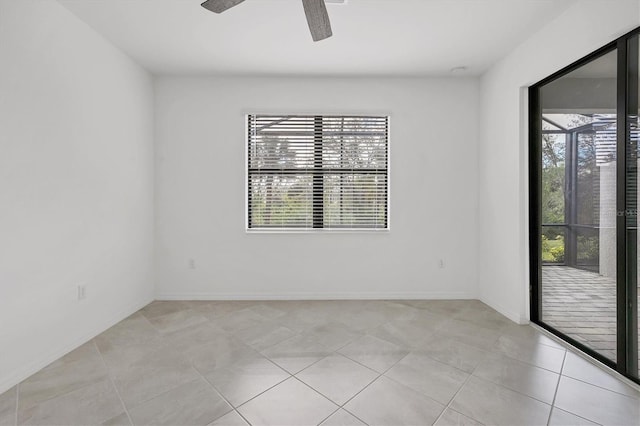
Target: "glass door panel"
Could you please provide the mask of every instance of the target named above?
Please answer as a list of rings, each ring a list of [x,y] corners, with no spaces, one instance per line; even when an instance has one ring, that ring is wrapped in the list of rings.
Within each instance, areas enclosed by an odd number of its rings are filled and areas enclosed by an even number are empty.
[[[627,249],[629,264],[627,280],[628,286],[627,302],[632,306],[635,301],[635,306],[628,315],[626,320],[629,325],[627,336],[628,357],[627,368],[636,378],[640,377],[640,349],[638,343],[640,339],[640,328],[638,320],[640,316],[640,290],[638,286],[640,282],[640,268],[638,264],[640,252],[640,242],[637,236],[638,224],[638,200],[640,196],[640,187],[638,183],[638,171],[640,155],[640,119],[640,44],[639,40],[640,36],[636,35],[628,40],[627,49],[628,55],[627,60],[628,64],[627,77],[628,90],[627,103],[627,124],[626,197],[626,227]]]
[[[541,321],[591,350],[614,362],[617,358],[616,263],[616,171],[617,135],[616,122],[617,70],[617,51],[613,50],[539,88],[542,123],[541,147],[541,232],[540,239],[542,272],[541,277]]]

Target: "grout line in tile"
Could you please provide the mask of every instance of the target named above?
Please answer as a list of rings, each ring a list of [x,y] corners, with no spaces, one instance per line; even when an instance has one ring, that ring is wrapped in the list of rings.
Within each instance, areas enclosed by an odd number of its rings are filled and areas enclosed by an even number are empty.
[[[442,418],[444,414],[449,408],[448,406],[445,406],[433,423],[434,426],[441,418]]]
[[[554,373],[555,374],[561,374],[562,369],[562,365],[560,371],[560,372],[552,370],[548,368],[542,367],[526,361],[512,357],[505,353],[500,351],[490,351],[490,353],[501,355],[512,360],[522,363],[526,364],[529,366],[533,367]],[[565,353],[563,356],[563,360],[566,355],[566,351],[565,349]],[[562,349],[555,348],[558,350],[562,351]]]
[[[338,405],[338,409],[337,409],[330,415],[327,418],[323,419],[321,423],[325,421],[334,414],[341,409],[345,410],[347,412],[362,422],[366,425],[368,425],[365,421],[358,417],[354,414],[344,408],[344,406],[352,400],[358,395],[382,376],[383,374],[371,368],[336,351],[335,350],[332,354],[316,362],[308,367],[304,369],[292,376],[293,377],[314,391],[326,398],[334,404]],[[377,374],[377,376],[370,382],[366,385],[359,391],[342,404],[338,404],[318,390],[314,388],[310,385],[298,378],[297,375],[305,370],[310,367],[331,355],[341,356],[360,365],[361,366]],[[406,355],[397,361],[400,362]],[[393,366],[386,370],[385,372],[389,370]]]
[[[271,344],[269,346],[262,348],[258,349],[253,346],[250,344],[239,338],[237,339],[239,340],[243,343],[259,353],[262,354],[262,351],[265,351],[291,338],[297,337],[301,335],[301,333],[283,326],[283,327],[288,329],[294,333],[293,335],[284,339]]]
[[[468,376],[472,374],[471,373],[461,370],[435,359],[431,358],[427,355],[426,354],[422,356],[424,356],[428,358],[432,361],[442,365],[444,367],[455,369],[463,373]],[[391,380],[406,387],[412,388],[411,387],[391,377],[385,375],[388,372],[403,360],[400,360],[399,362],[395,364],[383,373],[384,376],[390,380]],[[416,390],[416,392],[423,394],[422,393],[422,392]],[[414,352],[410,352],[407,356],[413,353]],[[435,402],[437,402],[442,405],[444,405],[443,404],[437,401]],[[432,400],[433,398],[428,397]],[[404,359],[406,356],[402,358]]]
[[[338,408],[326,417],[319,422],[318,425],[318,426],[322,425],[322,423],[326,421],[332,416],[338,412],[341,408],[339,406]]]
[[[105,360],[103,355],[99,349],[97,343],[96,345],[95,339],[92,339],[93,346],[94,346],[100,357],[106,370],[109,381],[119,399],[121,403],[125,413],[131,425],[135,425],[134,424],[128,410],[126,405],[123,400],[121,395],[111,375],[111,372]]]
[[[626,385],[630,388],[640,393],[640,385],[632,381],[631,380],[584,353],[578,349],[572,346],[547,330],[531,322],[529,326],[558,344],[568,352],[579,357],[599,369],[604,373],[618,381]],[[572,377],[565,375],[561,370],[561,374],[566,377]],[[612,391],[618,393],[620,392]]]
[[[415,352],[428,358],[431,360],[464,373],[468,375],[472,375],[472,372],[467,371],[453,365],[448,364],[432,356],[431,354],[427,353],[422,349],[417,348],[414,352],[413,350],[409,353]],[[480,361],[474,368],[473,372],[474,371],[480,363]],[[484,352],[488,352],[490,351],[486,351]]]
[[[364,334],[360,334],[352,339],[351,339],[346,343],[339,347],[334,350],[333,352],[337,353],[341,350],[355,341],[367,335],[366,333],[362,333]]]
[[[247,425],[252,426],[252,425],[247,418],[240,413],[236,408],[233,408],[233,411],[244,420],[247,424]]]
[[[483,377],[476,376],[472,373],[470,374],[479,379],[493,384],[500,387],[525,396],[550,406],[551,404],[545,401],[539,399],[535,397],[524,393],[520,391],[506,386],[493,380]],[[544,369],[545,370],[557,375],[558,375],[558,384],[561,376],[561,374]],[[474,373],[479,366],[488,358],[486,357],[478,364],[474,370]],[[522,361],[514,360],[521,363],[527,364]],[[555,391],[554,393],[554,400],[555,398]],[[557,385],[556,390],[557,392]],[[564,358],[563,361],[564,364]],[[535,366],[529,365],[535,367]]]
[[[451,398],[434,423],[435,424],[443,416],[444,412],[448,409],[452,409],[451,406],[452,403],[465,386],[472,376],[475,377],[473,374],[481,363],[490,355],[486,355],[481,361],[477,363],[477,364],[471,372],[466,372],[468,375],[463,383]],[[477,422],[483,424],[475,419],[472,419]]]
[[[340,408],[360,421],[364,424],[368,426],[369,424],[352,412],[347,409],[343,407],[340,407]],[[368,384],[367,387],[369,386]]]
[[[448,407],[448,405],[444,404],[421,392],[391,377],[389,377],[383,374],[385,378],[399,385],[411,390],[432,401],[433,401],[439,405],[445,406],[444,407],[440,414],[436,419],[434,422],[434,425],[440,417],[441,417]],[[468,379],[468,377],[467,377],[461,386],[465,386],[464,385]],[[456,391],[456,395],[457,393],[459,391]],[[467,373],[469,376],[471,375]]]
[[[168,389],[157,395],[152,396],[137,402],[136,403],[135,405],[130,408],[135,408],[146,403],[171,391],[181,386],[195,382],[198,378],[191,380],[177,385],[172,388]]]
[[[456,397],[461,391],[467,383],[472,376],[472,373],[468,373],[468,375],[465,380],[462,384],[450,399],[448,403],[446,404],[445,409],[441,414],[442,415],[446,409],[451,407],[452,402],[454,401]]]
[[[15,420],[15,425],[17,426],[18,424],[18,418],[19,406],[20,384],[22,383],[18,383],[16,386],[16,397],[15,412],[14,416]]]
[[[235,409],[241,407],[259,396],[272,389],[279,385],[285,381],[290,379],[294,376],[289,373],[285,370],[284,370],[289,375],[288,377],[271,386],[263,391],[259,393],[247,400],[238,405],[234,405],[229,401],[224,396],[221,391],[216,388],[214,384],[205,377],[204,378],[222,397],[226,401]]]
[[[485,348],[473,343],[474,342],[469,342],[463,338],[456,336],[450,336],[445,333],[435,332],[434,335],[435,336],[443,337],[465,345],[477,350],[490,353],[494,351],[490,348]],[[495,347],[495,344],[502,335],[499,335],[492,343],[492,348]]]
[[[407,353],[382,372],[380,373],[342,353],[338,352],[355,341],[368,334],[371,330],[366,330],[364,331],[358,331],[358,335],[333,351],[329,350],[329,356],[334,355],[342,356],[376,373],[376,377],[362,389],[335,410],[326,418],[321,421],[325,421],[336,413],[341,409],[343,409],[350,414],[357,418],[354,414],[345,409],[344,406],[350,402],[371,385],[377,381],[391,369],[408,356],[411,352],[420,351],[420,347],[415,349],[404,347],[404,345],[397,345],[402,349],[407,350]],[[563,343],[553,346],[542,343],[539,344],[552,348],[565,351],[562,362],[560,373],[540,367],[531,363],[514,358],[512,358],[501,352],[490,349],[489,350],[480,348],[478,349],[495,354],[497,353],[501,355],[530,366],[552,372],[559,375],[551,405],[552,407],[549,414],[548,424],[552,413],[555,408],[555,403],[560,381],[562,376],[569,377],[561,373],[564,369],[568,351]],[[323,394],[301,380],[296,376],[300,373],[306,370],[326,358],[327,357],[323,357],[296,373],[292,374],[285,370],[273,361],[249,345],[246,346],[252,349],[258,354],[268,360],[273,364],[287,373],[288,377],[256,395],[250,399],[238,405],[239,407],[245,404],[266,392],[281,384],[283,382],[293,377],[297,380],[321,395],[326,398]],[[479,363],[475,365],[471,372],[465,371],[453,366],[449,366],[464,372],[468,375],[465,380],[454,395],[449,401],[436,420],[436,422],[440,420],[446,410],[451,408],[452,403],[461,391],[467,384],[473,374],[478,368],[490,355],[483,357]],[[106,364],[105,358],[98,348],[96,343],[94,340],[93,343],[101,357],[103,363],[107,369],[107,376],[118,396],[130,422],[133,424],[127,408],[123,401],[119,391],[116,386],[110,370]],[[221,398],[227,402],[234,412],[235,412],[245,421],[250,424],[242,415],[215,387],[204,375],[201,371],[197,369],[192,365],[193,370],[210,385],[216,393],[220,394]],[[634,398],[634,396],[622,393],[590,383],[586,381],[574,378],[571,378],[574,380],[621,395],[626,396],[630,398]],[[16,388],[15,422],[17,426],[20,400],[19,401],[20,387],[19,383]],[[495,385],[512,391],[518,393],[522,393],[496,383]],[[150,323],[149,319],[144,314],[140,314],[146,322]],[[205,316],[208,323],[215,325],[215,321],[211,320]],[[305,332],[298,332],[295,330],[291,330],[296,333],[293,337],[303,334]],[[470,344],[464,340],[455,338],[455,340],[466,344]],[[504,331],[500,330],[500,335],[498,338],[503,335]],[[536,399],[528,395],[522,394],[529,398]],[[436,362],[442,363],[443,362],[433,358]],[[225,332],[225,333],[231,335],[236,333]],[[151,325],[157,333],[158,332],[152,324]],[[160,338],[165,336],[160,333]],[[432,358],[429,354],[424,354],[431,358]],[[276,345],[280,342],[273,344],[272,346]],[[618,377],[611,376],[615,379]],[[471,345],[472,347],[476,347],[475,345]],[[399,385],[406,386],[401,383]],[[541,401],[544,403],[548,405],[548,403]],[[537,327],[531,327],[535,329]],[[386,341],[386,339],[380,339]],[[556,342],[552,339],[554,343]],[[309,330],[304,331],[308,332]]]
[[[383,374],[378,374],[378,376],[365,386],[359,391],[350,398],[344,403],[340,406],[340,408],[344,408],[347,404],[355,398],[366,389],[378,380],[382,375]]]
[[[382,377],[382,376],[406,357],[410,353],[407,353],[390,367],[382,373],[378,373],[378,372],[370,368],[365,366],[357,361],[351,360],[379,374],[378,376],[369,383],[363,388],[342,404],[339,408],[344,410],[361,421],[365,424],[367,424],[365,421],[344,407],[348,404],[348,403],[354,399],[361,393]],[[389,378],[386,375],[385,378]],[[350,360],[351,358],[346,357]],[[345,356],[347,355],[342,355]]]
[[[338,407],[336,411],[341,408],[341,405],[335,402],[327,396],[318,390],[314,388],[300,379],[294,376],[291,377],[296,380],[313,391],[317,393],[326,399],[330,402]]]
[[[408,350],[407,349],[407,353],[404,355],[397,361],[392,365],[386,369],[381,373],[380,373],[372,368],[367,366],[359,361],[352,358],[346,354],[340,352],[336,352],[337,354],[345,357],[352,361],[357,363],[366,368],[382,375],[384,374],[405,358],[412,351]]]
[[[349,398],[344,404],[341,404],[337,403],[330,398],[319,390],[316,389],[301,379],[295,376],[291,376],[293,377],[300,382],[315,392],[321,395],[327,399],[334,404],[338,406],[338,409],[342,408],[345,404],[353,398],[353,397]],[[373,380],[365,386],[365,388],[369,386],[369,384],[373,383],[373,381],[377,380],[379,376]]]
[[[559,386],[560,381],[562,377],[561,373],[558,375],[558,378],[553,398],[551,405],[552,407],[549,413],[548,422],[547,420],[547,425],[549,425],[553,411],[555,408],[555,403]],[[561,370],[562,373],[562,371],[564,367],[564,364],[566,360],[566,350],[565,352],[562,363]]]
[[[613,393],[617,395],[633,399],[640,402],[640,394],[637,396],[630,395],[613,390],[593,383],[589,382],[585,380],[573,377],[568,375],[562,374],[561,373],[561,377],[565,377],[586,384],[600,389],[606,391]],[[624,382],[618,381],[621,383],[625,384]]]
[[[570,411],[565,409],[563,409],[553,406],[552,409],[552,411],[557,409],[558,410],[563,411],[588,422],[592,423],[596,425],[602,426],[604,425],[593,420],[587,418],[583,416]]]
[[[67,395],[76,392],[80,390],[94,385],[98,382],[103,380],[109,376],[95,380],[97,382],[90,382],[83,384],[77,388],[70,389],[63,392],[58,395],[55,395],[44,398],[40,401],[39,401],[34,405],[39,405],[45,402]],[[33,374],[34,375],[49,368],[50,364]],[[57,359],[56,361],[60,359],[69,354],[73,350]],[[21,383],[23,383],[31,378],[32,376],[27,377],[29,378],[24,379]],[[89,343],[94,341],[92,339],[79,346]],[[18,397],[16,397],[16,402],[18,401]],[[59,368],[58,366],[54,368]]]
[[[281,370],[290,375],[288,376],[291,377],[295,376],[295,374],[293,374],[288,371],[271,359],[260,352],[257,352],[259,355]],[[304,369],[300,371],[300,372],[303,371]],[[320,361],[315,361],[318,362]],[[298,374],[299,372],[298,373],[295,373]]]
[[[444,414],[444,412],[448,410],[470,419],[477,423],[477,424],[481,426],[485,426],[485,423],[483,423],[475,419],[468,415],[462,413],[450,407],[446,407],[441,414],[441,415],[438,419],[439,420]],[[437,419],[434,423],[434,426],[436,422],[437,423]]]
[[[537,398],[514,389],[505,386],[499,383],[493,381],[484,377],[472,376],[479,380],[492,384],[501,388],[518,394],[523,396],[534,400],[549,406],[551,406],[551,404],[547,402],[541,400]]]
[[[211,422],[210,423],[214,422],[220,418],[232,412],[232,411],[237,413],[247,424],[251,425],[251,424],[236,408],[214,385],[203,375],[201,373],[201,377],[211,388],[217,394],[232,408],[232,410],[215,419]]]
[[[298,378],[297,375],[301,373],[302,373],[315,365],[320,362],[331,356],[336,355],[336,352],[332,352],[318,360],[313,362],[313,363],[294,374],[291,374],[291,376]],[[269,361],[270,361],[276,365],[277,365],[275,362],[269,359]],[[283,368],[279,366],[278,367],[282,369]],[[283,369],[285,372],[286,370]]]

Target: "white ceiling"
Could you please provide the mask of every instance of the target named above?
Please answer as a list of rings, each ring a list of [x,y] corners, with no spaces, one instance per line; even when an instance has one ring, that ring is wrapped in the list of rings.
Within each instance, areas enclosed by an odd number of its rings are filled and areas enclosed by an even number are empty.
[[[57,0],[63,5],[150,71],[159,74],[202,74],[403,76],[448,75],[452,67],[467,66],[466,75],[478,75],[568,7],[574,0],[348,0],[345,5],[327,4],[334,34],[332,38],[315,43],[311,39],[300,0],[248,0],[218,16],[200,7],[201,0]]]

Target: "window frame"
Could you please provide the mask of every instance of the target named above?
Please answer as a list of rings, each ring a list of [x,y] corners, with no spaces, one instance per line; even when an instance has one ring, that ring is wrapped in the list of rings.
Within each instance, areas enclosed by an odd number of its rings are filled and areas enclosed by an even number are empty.
[[[391,229],[391,125],[392,117],[390,113],[372,112],[361,113],[357,112],[341,113],[343,112],[326,112],[322,113],[314,112],[291,112],[283,113],[276,111],[270,111],[266,112],[246,112],[243,114],[244,122],[244,137],[245,141],[243,145],[244,151],[244,203],[245,233],[250,234],[284,234],[291,233],[295,234],[316,233],[333,233],[344,234],[352,233],[356,234],[363,233],[388,233]],[[386,201],[386,228],[342,228],[338,227],[322,228],[310,228],[306,227],[302,228],[285,227],[279,228],[253,228],[249,226],[250,221],[249,216],[250,205],[249,204],[249,146],[250,142],[249,133],[249,116],[260,116],[271,115],[294,116],[299,115],[329,117],[342,116],[347,117],[360,116],[385,117],[387,121],[387,138],[386,142],[387,160],[387,171],[386,178],[387,182]]]

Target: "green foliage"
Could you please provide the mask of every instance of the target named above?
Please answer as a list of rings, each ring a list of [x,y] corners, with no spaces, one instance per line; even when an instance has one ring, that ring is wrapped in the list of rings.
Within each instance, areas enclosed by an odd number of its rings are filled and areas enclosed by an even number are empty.
[[[565,127],[571,130],[566,134],[551,133],[543,134],[541,143],[542,159],[541,191],[542,199],[542,223],[551,225],[543,227],[542,244],[542,260],[547,263],[565,263],[565,227],[553,225],[565,225],[565,183],[565,164],[566,150],[571,147],[575,148],[577,167],[572,187],[575,191],[573,195],[574,204],[570,206],[575,217],[574,224],[597,225],[599,218],[599,193],[594,189],[599,187],[600,179],[599,170],[596,160],[595,135],[584,126],[593,122],[593,117],[579,114],[566,114],[559,118]],[[579,265],[597,265],[599,256],[599,246],[598,235],[577,235],[577,260]],[[572,137],[568,139],[572,131]],[[573,141],[570,145],[569,140]]]
[[[563,263],[564,261],[564,243],[561,245],[559,245],[551,249],[550,252],[551,256],[553,260],[552,261],[556,263]]]
[[[323,221],[326,226],[357,225],[367,225],[373,220],[383,224],[387,216],[386,177],[366,174],[358,169],[386,168],[387,154],[387,142],[385,137],[371,135],[371,125],[366,119],[352,118],[344,119],[338,124],[325,124],[330,131],[322,139],[322,152],[318,154],[314,139],[305,139],[301,135],[292,141],[286,130],[282,132],[270,132],[269,125],[256,130],[257,135],[251,149],[250,166],[253,170],[250,183],[251,221],[253,227],[273,227],[304,226],[314,219],[314,203],[319,203],[318,197],[314,198],[314,190],[319,191],[318,176],[322,179],[322,205]],[[353,169],[352,173],[322,174],[316,171],[319,162],[323,168]],[[296,132],[304,132],[306,128],[292,117],[290,125]],[[259,169],[278,169],[289,173],[260,173]],[[275,124],[289,120],[285,118]],[[302,127],[296,131],[296,125]]]
[[[564,238],[562,235],[558,235],[553,239],[549,239],[546,235],[542,235],[542,258],[543,262],[550,263],[564,263]]]
[[[561,167],[550,167],[544,170],[542,174],[542,219],[543,223],[555,223],[562,224],[565,220],[565,214],[564,210],[565,206],[564,193],[565,170],[564,165]]]
[[[565,177],[565,166],[564,162],[565,150],[565,143],[555,135],[543,135],[542,146],[542,159],[543,167],[541,179],[542,181],[542,223],[556,223],[560,224],[565,222],[565,201],[564,197]]]

